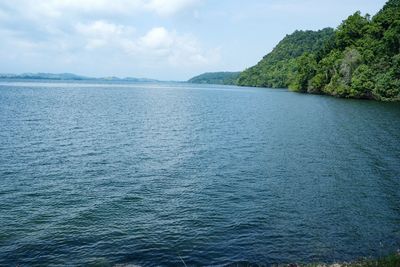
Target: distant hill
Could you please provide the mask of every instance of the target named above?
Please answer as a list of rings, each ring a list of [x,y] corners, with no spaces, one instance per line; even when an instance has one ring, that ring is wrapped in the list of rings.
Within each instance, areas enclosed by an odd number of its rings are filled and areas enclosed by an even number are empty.
[[[61,80],[84,80],[89,79],[91,78],[68,73],[55,74],[51,73],[25,73],[21,74],[0,74],[0,78],[3,79],[42,79]]]
[[[198,76],[192,78],[188,81],[189,83],[206,84],[215,84],[228,85],[232,85],[236,84],[236,81],[240,74],[240,72],[216,72],[212,73],[205,73]]]
[[[98,78],[83,76],[78,75],[70,73],[62,73],[58,74],[50,73],[24,73],[22,74],[0,74],[0,79],[12,79],[25,80],[23,79],[32,80],[71,80],[69,81],[76,80],[83,80],[106,81],[120,81],[143,82],[157,82],[157,80],[144,78],[138,78],[128,77],[124,78],[112,77],[104,77]]]

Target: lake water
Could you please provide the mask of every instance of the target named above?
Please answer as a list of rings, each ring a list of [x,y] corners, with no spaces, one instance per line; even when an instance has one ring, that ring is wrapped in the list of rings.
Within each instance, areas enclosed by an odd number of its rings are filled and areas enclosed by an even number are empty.
[[[292,93],[285,90],[175,84],[84,83],[2,82],[0,88],[0,266],[65,266],[113,266],[117,264],[147,266],[205,266],[243,265],[322,261],[329,262],[358,259],[365,256],[379,257],[400,249],[400,104],[350,100]]]

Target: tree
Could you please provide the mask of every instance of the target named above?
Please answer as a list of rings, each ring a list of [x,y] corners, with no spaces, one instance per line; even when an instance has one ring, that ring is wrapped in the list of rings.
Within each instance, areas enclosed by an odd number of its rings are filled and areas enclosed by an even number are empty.
[[[364,64],[362,65],[361,65],[356,69],[352,78],[351,85],[352,83],[350,95],[351,97],[362,98],[372,98],[372,92],[375,86],[374,75],[372,69],[368,66]]]
[[[357,12],[347,18],[336,30],[326,29],[317,32],[307,31],[297,31],[287,36],[267,55],[255,66],[242,73],[239,78],[239,85],[277,87],[288,87],[297,92],[320,93],[343,97],[364,98],[373,98],[381,100],[400,100],[400,0],[389,0],[382,9],[372,18],[368,14],[364,16]]]
[[[344,49],[350,46],[354,45],[357,41],[359,39],[363,37],[367,28],[366,27],[369,23],[369,16],[361,16],[360,10],[346,19],[338,28],[336,32],[336,43],[339,49]]]
[[[309,81],[315,76],[317,67],[317,63],[315,57],[315,55],[310,53],[305,53],[300,57],[296,60],[296,64],[297,72],[296,76],[290,87],[293,90],[299,92],[307,92],[308,88]]]
[[[344,57],[341,63],[340,69],[340,73],[342,78],[343,83],[348,86],[350,86],[353,72],[358,66],[362,61],[362,59],[361,55],[358,51],[357,49],[352,48],[348,48],[344,53]]]

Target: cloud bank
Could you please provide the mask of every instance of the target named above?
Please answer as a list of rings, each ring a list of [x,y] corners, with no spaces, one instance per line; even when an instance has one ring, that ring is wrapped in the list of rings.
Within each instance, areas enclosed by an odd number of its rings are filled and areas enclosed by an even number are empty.
[[[209,66],[218,62],[220,57],[218,48],[204,46],[192,32],[179,32],[174,27],[161,25],[164,22],[168,22],[176,16],[193,13],[200,0],[50,0],[35,1],[31,0],[5,0],[0,3],[0,31],[5,41],[0,44],[0,59],[9,63],[10,69],[15,72],[24,63],[23,71],[44,71],[53,70],[79,72],[85,74],[96,75],[96,64],[103,64],[102,68],[98,71],[99,75],[143,75],[147,72],[154,73],[173,68],[180,70],[195,69],[199,67]]]

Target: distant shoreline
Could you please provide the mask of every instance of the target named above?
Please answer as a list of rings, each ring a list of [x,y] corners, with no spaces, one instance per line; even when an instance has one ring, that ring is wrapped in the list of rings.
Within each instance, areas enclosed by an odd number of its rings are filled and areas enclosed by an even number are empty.
[[[111,76],[113,77],[91,77],[78,75],[70,73],[25,73],[21,74],[0,74],[0,80],[43,80],[66,81],[120,81],[143,82],[160,82],[159,80],[147,78],[126,77],[122,78],[118,77]]]

